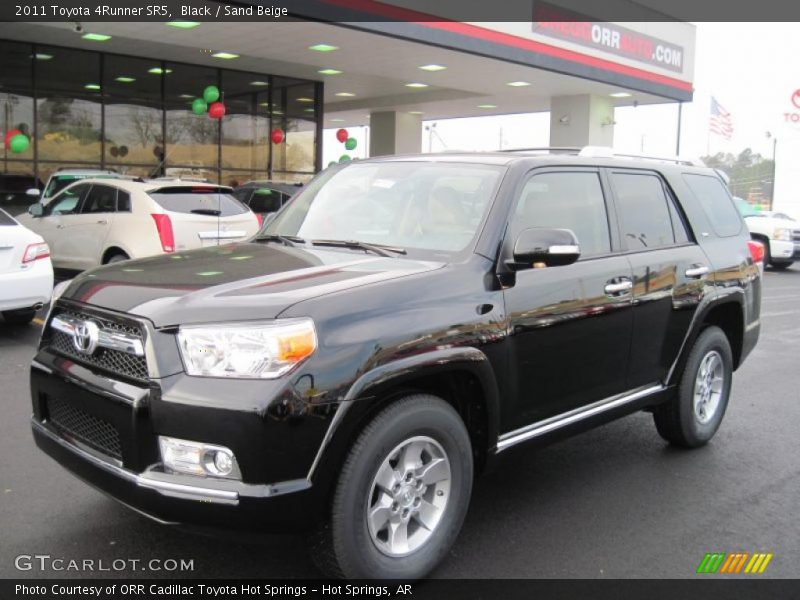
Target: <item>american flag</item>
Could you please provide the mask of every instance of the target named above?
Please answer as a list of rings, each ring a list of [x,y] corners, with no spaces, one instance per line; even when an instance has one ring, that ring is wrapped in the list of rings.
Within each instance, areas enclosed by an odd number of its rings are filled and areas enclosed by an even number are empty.
[[[733,125],[731,115],[714,97],[711,97],[711,106],[709,127],[711,132],[721,136],[727,140],[731,139],[733,131]]]

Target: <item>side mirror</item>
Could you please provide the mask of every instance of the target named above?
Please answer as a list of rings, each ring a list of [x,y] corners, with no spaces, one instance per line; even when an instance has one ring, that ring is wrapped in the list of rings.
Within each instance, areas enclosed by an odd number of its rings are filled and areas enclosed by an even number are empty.
[[[505,263],[514,271],[535,267],[535,263],[540,263],[547,267],[568,265],[574,263],[580,257],[580,250],[577,238],[573,232],[567,229],[531,228],[521,231],[515,242],[513,250],[513,259]]]
[[[36,188],[28,188],[25,193],[28,196],[34,197],[38,199],[41,195],[40,189]]]
[[[43,205],[40,203],[36,203],[28,206],[28,212],[31,216],[36,217],[41,217],[43,214]]]

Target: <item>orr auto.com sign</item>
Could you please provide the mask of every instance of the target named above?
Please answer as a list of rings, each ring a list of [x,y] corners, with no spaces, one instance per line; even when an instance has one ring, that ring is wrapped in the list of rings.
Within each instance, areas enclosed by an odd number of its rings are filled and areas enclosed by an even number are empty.
[[[678,45],[616,24],[593,21],[588,17],[542,2],[534,4],[533,32],[540,35],[555,38],[643,63],[677,72],[683,72],[685,53],[684,48]]]

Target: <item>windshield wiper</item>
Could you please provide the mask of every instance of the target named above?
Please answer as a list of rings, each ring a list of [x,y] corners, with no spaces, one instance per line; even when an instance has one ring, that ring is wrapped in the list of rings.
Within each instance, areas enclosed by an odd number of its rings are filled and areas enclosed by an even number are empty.
[[[190,210],[190,213],[195,214],[215,216],[220,216],[222,211],[215,209],[198,208],[200,209],[194,209]]]
[[[404,255],[408,252],[403,248],[385,245],[368,243],[355,240],[326,240],[311,240],[311,244],[317,246],[324,246],[341,247],[355,249],[359,249],[372,252],[381,256],[390,257],[396,254],[400,254]]]
[[[256,238],[257,241],[276,241],[292,247],[299,245],[305,244],[306,241],[302,238],[296,236],[292,236],[273,234],[267,234]]]

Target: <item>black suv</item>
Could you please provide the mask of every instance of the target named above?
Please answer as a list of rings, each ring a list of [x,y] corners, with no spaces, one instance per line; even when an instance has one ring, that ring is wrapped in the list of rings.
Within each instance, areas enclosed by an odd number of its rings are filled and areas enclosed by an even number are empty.
[[[429,572],[454,544],[469,504],[474,475],[502,453],[525,442],[544,443],[636,411],[651,411],[659,434],[672,444],[692,448],[708,443],[720,425],[731,393],[732,374],[753,348],[758,338],[761,283],[758,242],[753,242],[723,182],[713,171],[686,163],[561,154],[445,154],[374,159],[326,168],[252,241],[105,266],[83,274],[58,290],[31,372],[34,436],[39,447],[75,474],[134,509],[161,522],[246,529],[312,531],[312,556],[329,573],[345,577],[418,578]]]

